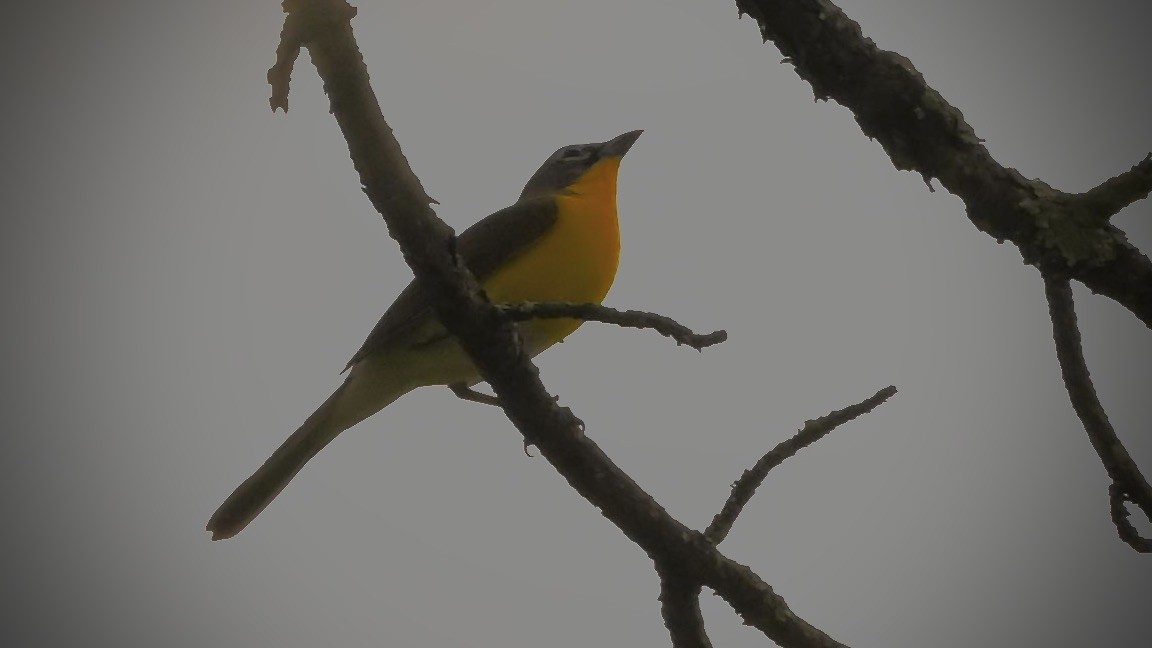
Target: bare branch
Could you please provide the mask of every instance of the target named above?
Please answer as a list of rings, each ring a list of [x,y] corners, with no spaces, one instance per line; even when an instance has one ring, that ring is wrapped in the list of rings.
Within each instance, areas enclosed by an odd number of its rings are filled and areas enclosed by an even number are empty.
[[[1136,201],[1146,199],[1152,190],[1152,154],[1150,154],[1131,169],[1104,182],[1090,190],[1076,197],[1082,203],[1086,210],[1092,213],[1102,224],[1123,209]]]
[[[742,618],[784,648],[834,648],[842,645],[794,614],[783,599],[749,569],[724,556],[702,535],[677,521],[586,437],[572,412],[557,406],[540,381],[536,369],[522,349],[513,322],[479,297],[476,281],[453,254],[449,239],[452,231],[430,210],[430,200],[410,168],[381,112],[349,22],[350,9],[344,0],[284,0],[285,10],[314,22],[300,32],[319,73],[365,191],[374,207],[381,213],[439,320],[462,344],[500,400],[510,420],[574,488],[657,562],[677,565],[687,578],[714,589]]]
[[[287,15],[281,34],[281,38],[276,51],[276,61],[267,73],[267,80],[272,89],[269,102],[273,113],[278,107],[288,112],[288,100],[292,70],[300,53],[302,45],[307,39],[304,30],[313,22],[307,14],[308,10],[323,10],[326,6],[314,5],[298,7]],[[347,7],[349,11],[355,14],[355,8]],[[289,13],[289,7],[285,5],[285,11]]]
[[[863,402],[834,412],[806,424],[794,437],[779,444],[763,457],[734,484],[730,497],[704,533],[705,538],[717,545],[724,540],[739,514],[771,470],[803,448],[817,441],[839,426],[871,411],[896,393],[896,387],[889,386]],[[711,648],[704,626],[699,604],[701,589],[699,584],[670,569],[657,567],[661,580],[662,617],[672,636],[673,646],[677,648]]]
[[[1126,507],[1126,502],[1130,500],[1127,495],[1114,481],[1109,487],[1110,514],[1121,539],[1136,551],[1140,553],[1152,553],[1152,539],[1147,539],[1141,536],[1129,519],[1130,514]]]
[[[1117,489],[1117,493],[1137,505],[1148,519],[1152,521],[1152,488],[1116,434],[1096,393],[1083,353],[1072,291],[1067,279],[1055,277],[1052,273],[1043,273],[1045,292],[1048,302],[1057,354],[1064,382],[1074,409],[1081,421],[1092,445]],[[1112,498],[1113,518],[1117,522],[1116,510],[1118,495]],[[1123,539],[1125,533],[1124,527],[1117,521],[1118,530]]]
[[[1058,191],[997,163],[961,113],[930,86],[906,57],[881,49],[862,34],[860,27],[829,0],[737,0],[738,10],[755,18],[766,41],[771,40],[805,81],[811,84],[817,99],[832,99],[850,109],[865,135],[879,142],[897,169],[916,171],[927,181],[935,177],[948,191],[961,198],[973,224],[999,241],[1012,240],[1027,263],[1043,267],[1061,267],[1092,290],[1116,300],[1152,329],[1152,261],[1128,241],[1123,231],[1077,213],[1077,196]],[[1113,206],[1138,193],[1139,183],[1135,175],[1127,177],[1109,202]]]
[[[897,393],[895,386],[888,386],[865,401],[828,414],[815,420],[807,421],[802,429],[791,438],[780,443],[741,475],[732,488],[731,495],[704,532],[705,537],[717,545],[724,540],[737,518],[771,470],[802,449],[824,437],[837,427],[871,411]]]
[[[802,449],[822,438],[839,426],[873,410],[896,393],[895,386],[889,386],[863,402],[831,413],[818,419],[809,422],[793,437],[779,444],[742,475],[732,488],[732,493],[719,514],[714,519],[704,533],[706,539],[717,545],[724,540],[739,514],[771,470]],[[674,647],[710,646],[704,627],[699,605],[700,585],[670,568],[662,567],[658,564],[661,586],[662,615],[671,634]]]
[[[653,313],[634,310],[623,311],[597,304],[587,303],[580,304],[561,302],[526,302],[514,304],[499,304],[498,308],[514,321],[523,321],[540,318],[572,318],[587,321],[595,321],[630,328],[651,329],[676,341],[678,345],[687,345],[697,350],[723,342],[727,339],[727,331],[721,330],[706,334],[698,334],[668,317]]]
[[[706,631],[699,602],[699,598],[702,589],[700,585],[671,570],[658,567],[661,588],[659,597],[664,624],[670,633],[673,648],[713,648]]]

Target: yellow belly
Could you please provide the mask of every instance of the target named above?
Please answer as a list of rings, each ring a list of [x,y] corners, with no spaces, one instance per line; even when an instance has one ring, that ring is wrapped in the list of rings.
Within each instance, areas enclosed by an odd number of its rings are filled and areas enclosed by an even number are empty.
[[[557,198],[559,211],[556,225],[550,232],[505,268],[496,272],[484,282],[484,288],[492,302],[557,301],[584,303],[601,303],[612,285],[619,262],[620,242],[616,205],[616,181],[619,159],[609,159],[600,162],[564,195]],[[569,319],[527,321],[521,327],[529,353],[534,355],[561,341],[581,325],[582,321]]]

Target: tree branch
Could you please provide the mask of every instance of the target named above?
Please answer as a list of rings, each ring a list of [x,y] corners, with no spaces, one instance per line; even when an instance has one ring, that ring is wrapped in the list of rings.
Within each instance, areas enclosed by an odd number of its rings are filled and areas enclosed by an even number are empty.
[[[623,311],[597,304],[587,303],[580,304],[563,302],[525,302],[513,304],[501,304],[497,306],[502,312],[514,321],[524,321],[532,319],[571,318],[587,321],[595,321],[630,328],[651,329],[676,341],[678,345],[687,345],[699,351],[706,347],[724,342],[727,338],[727,331],[721,330],[706,334],[698,334],[668,317],[653,313],[634,310]]]
[[[1086,210],[1101,219],[1101,225],[1124,208],[1137,201],[1146,199],[1152,191],[1152,154],[1149,154],[1134,167],[1102,183],[1077,197]]]
[[[267,74],[267,80],[272,89],[269,104],[274,113],[278,107],[288,112],[288,100],[292,70],[299,55],[304,38],[304,31],[308,26],[309,20],[305,13],[308,7],[290,11],[289,4],[282,4],[287,15],[276,52],[276,61]],[[350,20],[356,14],[356,8],[348,7]],[[312,11],[322,11],[326,7],[312,7]]]
[[[702,588],[699,584],[669,568],[658,565],[657,569],[660,579],[660,593],[661,611],[665,626],[669,630],[673,648],[713,648],[705,628],[699,601]]]
[[[1129,519],[1130,514],[1125,505],[1129,498],[1127,494],[1114,482],[1109,487],[1110,514],[1121,539],[1136,551],[1140,553],[1152,553],[1152,539],[1147,539],[1142,537]]]
[[[457,337],[501,402],[510,420],[571,485],[658,563],[676,564],[686,577],[714,589],[748,623],[785,648],[833,648],[841,645],[793,613],[782,598],[749,569],[723,555],[704,537],[673,518],[583,434],[574,415],[554,403],[520,344],[513,323],[479,296],[475,279],[457,259],[449,242],[452,231],[430,210],[430,200],[410,168],[381,112],[349,22],[354,13],[344,0],[286,0],[285,40],[308,47],[368,198],[384,218],[391,236],[396,239],[435,313],[450,333]]]
[[[889,386],[865,401],[808,422],[794,437],[779,444],[763,457],[734,484],[730,497],[704,533],[705,538],[717,546],[724,540],[739,514],[772,469],[802,449],[822,438],[838,426],[871,411],[896,393],[896,387]],[[658,564],[661,586],[662,615],[669,630],[676,648],[703,647],[710,648],[699,606],[700,585],[671,568]]]
[[[873,410],[896,393],[896,388],[891,386],[881,390],[867,400],[808,422],[795,436],[779,444],[762,458],[733,485],[732,492],[721,511],[704,532],[704,537],[717,546],[725,539],[736,519],[771,470],[802,449],[822,438],[839,426]],[[676,647],[710,647],[703,623],[699,605],[700,584],[685,577],[671,566],[658,564],[657,568],[661,581],[661,612]]]
[[[1152,521],[1152,488],[1116,434],[1097,396],[1083,353],[1071,287],[1067,279],[1058,278],[1049,273],[1044,273],[1045,292],[1048,302],[1057,354],[1064,382],[1074,409],[1080,419],[1091,442],[1115,487],[1115,493],[1111,498],[1113,518],[1121,538],[1126,538],[1126,526],[1134,532],[1124,515],[1122,523],[1117,519],[1116,506],[1123,508],[1123,499],[1128,499],[1138,506],[1148,519]]]
[[[1097,202],[1098,193],[1089,201],[1098,212],[1084,215],[1085,202],[1078,195],[1063,193],[996,162],[960,112],[931,87],[906,57],[881,49],[862,35],[860,27],[829,0],[736,0],[738,9],[756,19],[765,41],[771,40],[795,67],[797,74],[811,85],[818,100],[832,99],[850,109],[865,135],[879,142],[897,169],[916,171],[929,183],[934,177],[950,192],[962,199],[973,224],[999,241],[1010,240],[1019,248],[1026,263],[1046,267],[1059,267],[1094,291],[1116,300],[1152,329],[1152,261],[1127,241],[1124,231],[1103,224],[1116,206],[1139,195],[1141,182],[1147,183],[1147,164],[1114,187],[1105,182],[1110,199]]]
[[[837,427],[871,411],[897,393],[895,386],[888,386],[865,401],[828,414],[815,420],[807,421],[804,426],[796,435],[780,443],[763,457],[750,469],[745,471],[733,485],[731,495],[704,532],[705,537],[717,545],[725,539],[736,519],[770,472],[788,458],[794,456],[797,452],[824,437]]]

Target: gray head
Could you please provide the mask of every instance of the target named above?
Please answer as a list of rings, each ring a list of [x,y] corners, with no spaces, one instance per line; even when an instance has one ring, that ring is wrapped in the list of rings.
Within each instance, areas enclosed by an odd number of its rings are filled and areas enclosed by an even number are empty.
[[[620,158],[627,152],[643,131],[637,130],[620,135],[606,142],[564,146],[552,154],[527,182],[519,200],[552,194],[572,184],[599,161],[609,158]]]

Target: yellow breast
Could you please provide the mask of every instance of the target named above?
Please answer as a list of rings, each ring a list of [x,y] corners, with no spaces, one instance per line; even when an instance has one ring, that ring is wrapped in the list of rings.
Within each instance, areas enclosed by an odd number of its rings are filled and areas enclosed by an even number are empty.
[[[620,240],[616,203],[616,185],[620,158],[609,158],[598,163],[557,198],[558,218],[552,230],[505,268],[496,271],[483,285],[493,302],[558,301],[585,303],[601,303],[613,282],[619,264]],[[530,354],[534,355],[563,339],[581,325],[581,321],[568,319],[527,321],[521,328]]]

